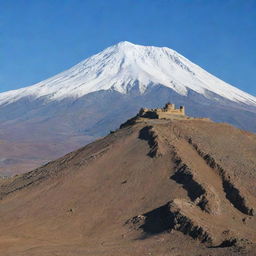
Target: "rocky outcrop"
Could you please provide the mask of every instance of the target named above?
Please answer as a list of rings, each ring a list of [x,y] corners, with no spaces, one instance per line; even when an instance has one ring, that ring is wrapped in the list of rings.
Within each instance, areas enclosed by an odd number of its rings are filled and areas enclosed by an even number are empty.
[[[150,150],[148,154],[151,157],[159,157],[163,155],[163,146],[161,145],[159,137],[155,129],[151,126],[147,126],[143,128],[142,128],[139,133],[139,138],[147,141],[150,148]]]
[[[162,232],[170,232],[174,230],[181,232],[201,242],[210,247],[219,247],[242,246],[254,240],[251,229],[250,224],[254,220],[244,217],[247,215],[252,216],[254,213],[253,201],[245,190],[235,185],[227,171],[222,168],[210,154],[205,153],[193,142],[191,138],[188,139],[178,127],[172,124],[166,132],[172,131],[172,133],[165,136],[157,131],[156,127],[150,126],[144,127],[140,132],[140,138],[147,140],[150,148],[149,156],[153,157],[161,155],[162,151],[170,153],[174,170],[170,178],[182,187],[186,192],[187,198],[175,198],[163,205],[149,212],[141,214],[130,219],[127,223],[136,230],[142,230],[146,236]],[[168,144],[169,151],[163,148]]]
[[[197,152],[205,161],[208,165],[218,173],[222,180],[223,188],[226,194],[226,198],[231,202],[233,206],[243,213],[252,216],[256,214],[256,207],[253,202],[253,199],[249,198],[251,197],[249,193],[245,191],[242,191],[245,189],[239,188],[237,187],[232,180],[231,176],[226,174],[228,173],[216,162],[216,161],[211,155],[206,153],[201,150],[197,144],[193,143],[191,138],[189,138],[188,141],[194,148]]]
[[[202,183],[195,172],[192,171],[182,160],[175,151],[173,160],[176,164],[177,171],[171,177],[171,179],[175,180],[177,183],[182,184],[184,189],[186,190],[191,201],[201,208],[202,210],[214,215],[219,215],[221,212],[220,200],[217,192],[214,187],[206,183]]]

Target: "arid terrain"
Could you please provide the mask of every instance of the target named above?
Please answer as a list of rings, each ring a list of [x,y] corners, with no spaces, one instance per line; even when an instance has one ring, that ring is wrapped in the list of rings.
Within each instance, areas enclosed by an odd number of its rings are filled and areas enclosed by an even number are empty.
[[[0,179],[0,224],[1,228],[0,243],[0,255],[9,256],[50,256],[55,255],[64,256],[107,255],[138,255],[205,256],[256,255],[256,135],[233,127],[224,123],[215,123],[206,119],[190,119],[158,120],[142,118],[133,118],[122,125],[120,129],[80,149],[30,172],[5,179]]]

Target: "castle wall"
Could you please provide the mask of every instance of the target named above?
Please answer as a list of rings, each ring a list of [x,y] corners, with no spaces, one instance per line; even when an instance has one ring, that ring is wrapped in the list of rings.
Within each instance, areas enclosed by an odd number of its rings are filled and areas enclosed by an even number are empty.
[[[178,110],[176,111],[162,112],[156,113],[158,114],[158,118],[160,119],[165,118],[167,119],[172,117],[175,116],[184,116],[184,114]]]
[[[163,119],[163,118],[167,119],[171,119],[174,116],[185,116],[185,109],[182,105],[179,109],[175,109],[175,105],[173,104],[166,104],[164,108],[152,109],[145,109],[145,108],[140,110],[139,115],[140,116],[148,118],[159,119]]]

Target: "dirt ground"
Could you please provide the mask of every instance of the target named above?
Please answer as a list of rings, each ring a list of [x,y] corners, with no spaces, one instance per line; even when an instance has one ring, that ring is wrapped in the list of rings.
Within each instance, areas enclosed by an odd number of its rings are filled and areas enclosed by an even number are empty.
[[[206,120],[155,120],[139,119],[124,125],[121,129],[80,149],[30,172],[10,178],[0,180],[0,224],[1,228],[0,243],[0,255],[11,256],[37,256],[112,255],[156,255],[189,256],[256,255],[256,135],[235,128],[226,124],[219,124]]]

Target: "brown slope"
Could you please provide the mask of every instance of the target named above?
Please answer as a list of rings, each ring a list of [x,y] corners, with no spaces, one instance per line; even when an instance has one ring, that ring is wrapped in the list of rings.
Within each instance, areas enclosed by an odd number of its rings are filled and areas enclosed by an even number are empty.
[[[83,145],[87,144],[93,140],[93,138],[88,136],[71,136],[67,137],[63,136],[62,140],[57,140],[53,136],[51,137],[44,136],[44,134],[39,132],[40,136],[36,139],[32,139],[24,138],[21,139],[13,138],[13,134],[17,134],[19,130],[19,127],[15,127],[16,131],[9,130],[11,135],[7,136],[4,134],[0,134],[0,176],[5,176],[9,177],[16,174],[20,174],[34,169],[40,166],[69,152],[79,148]],[[27,135],[28,137],[31,131],[27,131]]]
[[[11,178],[1,180],[0,224],[1,228],[0,243],[0,255],[134,255],[242,255],[255,255],[256,231],[255,217],[256,191],[254,185],[256,181],[256,135],[245,132],[225,124],[218,124],[204,120],[156,120],[138,119],[131,125],[124,125],[123,128],[108,136],[29,173]]]

